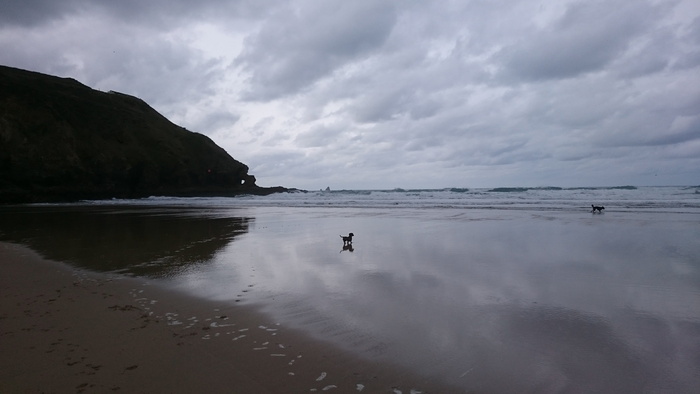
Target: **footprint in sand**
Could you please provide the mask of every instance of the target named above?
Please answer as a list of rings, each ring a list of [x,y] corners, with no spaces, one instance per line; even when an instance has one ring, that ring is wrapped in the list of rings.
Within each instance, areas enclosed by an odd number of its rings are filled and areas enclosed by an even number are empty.
[[[300,359],[303,356],[301,355],[297,355],[296,359],[292,359],[288,364],[289,366],[290,364],[290,366],[294,364],[296,360]]]

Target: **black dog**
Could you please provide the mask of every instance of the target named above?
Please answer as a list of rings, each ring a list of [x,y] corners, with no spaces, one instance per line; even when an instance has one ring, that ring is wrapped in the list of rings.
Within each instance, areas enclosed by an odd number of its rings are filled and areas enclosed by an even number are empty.
[[[592,205],[592,213],[596,213],[596,210],[598,213],[602,213],[602,212],[605,208],[602,206],[598,206]]]
[[[352,239],[354,235],[353,233],[349,233],[349,235],[348,236],[344,236],[340,235],[343,241],[343,244],[346,245],[352,244]]]

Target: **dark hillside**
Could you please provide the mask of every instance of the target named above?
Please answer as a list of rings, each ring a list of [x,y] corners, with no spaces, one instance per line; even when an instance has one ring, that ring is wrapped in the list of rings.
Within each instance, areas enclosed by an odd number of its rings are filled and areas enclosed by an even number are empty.
[[[268,189],[255,186],[255,178],[248,175],[248,167],[234,159],[205,135],[188,131],[172,123],[140,99],[120,93],[96,91],[70,78],[62,78],[0,66],[0,202],[69,201],[79,199],[138,197],[153,195],[230,195],[244,193],[268,193],[285,189],[281,188]]]

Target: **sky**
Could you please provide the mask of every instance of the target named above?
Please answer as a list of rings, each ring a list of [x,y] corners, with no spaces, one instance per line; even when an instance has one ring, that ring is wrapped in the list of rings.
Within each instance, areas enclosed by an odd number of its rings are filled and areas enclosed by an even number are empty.
[[[0,64],[75,79],[96,90],[121,92],[141,98],[174,123],[210,137],[236,159],[247,164],[260,186],[282,186],[306,189],[364,189],[535,186],[700,185],[700,3],[696,0],[463,0],[459,1],[377,0],[120,0],[0,0]]]

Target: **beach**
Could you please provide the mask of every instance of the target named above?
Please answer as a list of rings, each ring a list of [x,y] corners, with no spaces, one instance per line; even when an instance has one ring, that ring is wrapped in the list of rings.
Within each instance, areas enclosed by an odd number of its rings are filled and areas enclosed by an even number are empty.
[[[672,204],[645,201],[627,189],[606,191],[608,198],[626,202],[605,201],[606,213],[594,214],[569,199],[574,192],[544,200],[539,190],[536,204],[519,194],[494,207],[452,207],[453,193],[428,201],[419,193],[400,193],[398,207],[383,195],[357,206],[328,206],[329,196],[323,195],[309,208],[297,203],[246,205],[242,199],[167,200],[9,207],[1,209],[2,275],[2,392],[104,392],[285,392],[492,393],[623,393],[656,392],[693,393],[700,383],[700,223],[692,193]],[[342,205],[355,204],[358,195],[343,195]],[[351,249],[338,236],[355,233]]]
[[[2,262],[0,320],[0,393],[68,393],[72,392],[187,393],[200,392],[223,393],[295,393],[333,390],[337,392],[389,392],[423,387],[422,392],[444,392],[450,388],[395,368],[362,360],[325,343],[310,339],[299,332],[279,326],[249,308],[202,300],[165,289],[145,280],[86,272],[57,262],[45,260],[27,247],[0,242],[0,258]]]

